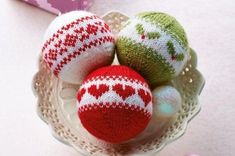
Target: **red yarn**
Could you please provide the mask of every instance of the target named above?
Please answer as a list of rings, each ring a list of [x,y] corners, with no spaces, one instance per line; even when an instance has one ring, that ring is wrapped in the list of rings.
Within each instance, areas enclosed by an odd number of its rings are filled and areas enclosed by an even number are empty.
[[[53,72],[55,76],[58,76],[63,67],[69,64],[73,60],[83,53],[89,51],[87,50],[101,45],[105,43],[114,43],[114,38],[110,30],[109,26],[103,22],[101,22],[99,17],[95,15],[90,15],[81,17],[63,26],[54,33],[44,44],[42,50],[44,60],[51,69],[54,66]],[[95,39],[93,36],[99,34],[100,34],[98,38]],[[63,60],[58,58],[63,55]]]
[[[125,109],[125,104],[119,104],[120,107],[109,107],[108,109],[104,107],[103,108],[99,107],[98,107],[86,110],[88,111],[80,112],[79,115],[80,119],[84,127],[92,134],[98,138],[99,138],[106,141],[114,143],[117,143],[128,140],[134,137],[140,133],[140,130],[142,130],[146,127],[146,123],[150,122],[149,121],[149,117],[147,117],[143,110],[134,111],[130,109]]]
[[[116,143],[126,141],[134,137],[144,130],[148,123],[152,114],[152,95],[150,90],[147,84],[143,78],[136,72],[130,68],[125,66],[116,65],[101,68],[93,72],[87,76],[79,90],[77,95],[78,105],[78,114],[82,124],[91,134],[101,139],[109,142]]]
[[[151,100],[152,99],[150,94],[148,92],[146,93],[143,89],[140,89],[139,88],[138,93],[142,99],[145,103],[146,104],[148,104]],[[145,106],[146,106],[146,105],[145,104]]]
[[[134,88],[128,85],[125,86],[125,89],[124,89],[122,84],[119,83],[113,86],[113,90],[121,97],[122,97],[123,101],[124,100],[128,97],[134,94],[135,94],[135,92]]]
[[[108,86],[104,84],[100,84],[98,89],[96,86],[97,85],[92,85],[88,88],[88,92],[93,96],[97,98],[95,99],[97,99],[103,94],[109,90]]]
[[[84,81],[88,80],[97,76],[104,76],[108,77],[107,76],[111,77],[120,76],[126,76],[132,79],[135,79],[143,83],[146,83],[146,80],[140,75],[135,71],[132,69],[126,66],[122,65],[111,65],[113,66],[108,66],[99,68],[99,69],[95,71],[97,72],[93,72],[88,75],[84,80]]]

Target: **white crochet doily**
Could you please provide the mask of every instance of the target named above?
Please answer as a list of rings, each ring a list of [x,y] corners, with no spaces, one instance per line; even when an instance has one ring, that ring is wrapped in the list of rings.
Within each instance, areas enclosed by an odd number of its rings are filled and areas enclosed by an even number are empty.
[[[198,101],[198,97],[204,85],[204,80],[201,74],[196,68],[196,63],[197,61],[196,54],[191,50],[191,58],[180,75],[171,82],[171,84],[178,89],[182,97],[182,107],[176,117],[165,122],[159,126],[160,124],[152,123],[154,130],[149,129],[147,133],[142,135],[125,143],[119,144],[111,144],[95,138],[86,131],[82,126],[77,116],[76,109],[76,93],[79,87],[80,86],[66,83],[55,77],[46,66],[46,65],[40,58],[39,65],[39,70],[33,79],[33,89],[37,97],[38,103],[37,108],[39,116],[47,123],[52,130],[53,136],[64,143],[73,146],[81,155],[95,155],[99,156],[104,155],[112,156],[123,155],[155,155],[159,151],[167,144],[180,137],[185,132],[188,122],[199,112],[200,108]],[[118,33],[122,24],[128,19],[128,17],[118,12],[111,12],[102,17],[110,26],[114,34]],[[151,121],[155,123],[155,118]],[[156,122],[159,122],[157,118]]]

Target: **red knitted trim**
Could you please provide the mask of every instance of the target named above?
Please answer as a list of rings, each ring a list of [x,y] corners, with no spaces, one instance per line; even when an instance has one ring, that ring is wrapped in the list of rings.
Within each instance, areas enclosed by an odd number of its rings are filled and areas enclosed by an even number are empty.
[[[96,70],[87,76],[85,80],[84,78],[84,82],[87,81],[91,80],[99,76],[103,76],[103,78],[109,80],[109,78],[111,78],[119,76],[118,78],[121,80],[123,80],[122,76],[123,77],[127,77],[128,81],[130,76],[133,80],[135,79],[143,83],[147,83],[143,77],[138,73],[132,69],[126,66],[120,65],[113,65],[111,66],[102,67]]]
[[[130,81],[128,82],[134,83],[134,82],[139,84],[145,87],[148,87],[148,84],[145,82],[140,81],[136,79],[130,78],[126,76],[122,76],[118,75],[120,76],[116,75],[111,75],[113,76],[97,76],[90,78],[92,79],[87,79],[83,81],[83,85],[84,83],[88,83],[90,82],[100,80],[98,81],[106,80],[110,80],[114,81],[117,80],[121,81],[123,80],[127,82]]]
[[[126,76],[122,76],[118,75],[120,76],[116,75],[111,75],[113,76],[97,76],[93,77],[90,79],[85,79],[87,80],[82,82],[84,83],[82,84],[87,83],[99,80],[99,81],[106,80],[106,81],[110,80],[114,81],[117,80],[121,81],[125,80],[123,81],[134,83],[134,82],[139,84],[145,87],[149,87],[147,83],[145,82],[140,81],[136,79],[130,78]]]
[[[125,104],[121,103],[117,104],[113,103],[114,104],[104,104],[100,103],[102,104],[91,104],[87,106],[83,106],[79,109],[78,114],[82,124],[90,133],[96,137],[109,142],[116,143],[117,143],[129,140],[129,139],[133,138],[145,129],[150,119],[151,115],[141,108],[137,106],[129,106]]]
[[[82,46],[75,51],[67,55],[67,57],[64,57],[63,60],[60,61],[57,65],[53,72],[57,77],[59,73],[64,66],[65,65],[69,63],[72,59],[74,59],[82,53],[86,51],[86,50],[92,48],[90,47],[94,47],[98,45],[101,45],[101,43],[111,42],[114,43],[114,38],[110,36],[106,36],[99,38],[94,40],[94,41],[89,42],[89,44],[83,44],[83,46]]]
[[[51,44],[52,41],[53,43],[56,38],[57,38],[57,39],[69,29],[74,27],[85,21],[99,18],[98,16],[94,15],[92,16],[87,16],[77,19],[66,25],[61,27],[58,31],[57,29],[57,32],[53,34],[51,38],[47,40],[42,49],[43,52],[47,46]]]
[[[97,19],[101,19],[98,16],[95,15],[91,16],[86,16],[78,19],[64,26],[55,33],[53,35],[49,40],[47,40],[42,49],[43,54],[45,50],[49,51],[44,55],[44,59],[45,61],[48,65],[50,67],[54,64],[57,59],[57,55],[62,55],[68,51],[67,47],[75,47],[76,45],[77,40],[81,40],[79,41],[82,42],[90,37],[89,35],[92,34],[96,35],[98,31],[98,27],[99,25],[101,27],[99,31],[100,32],[102,33],[110,31],[109,26],[103,22],[99,21],[94,22],[94,25],[88,24],[87,24],[86,28],[81,27],[79,28],[75,28],[81,23],[87,20]],[[70,54],[59,63],[58,62],[56,69],[52,72],[57,76],[64,65],[71,61],[72,58],[77,58],[75,57],[87,49],[102,43],[107,42],[114,42],[114,38],[110,35],[111,36],[106,36],[95,40],[90,42],[88,45],[84,44],[81,48],[74,52]],[[73,32],[72,34],[67,34],[64,39],[63,42],[60,38],[60,36],[66,33],[70,28]],[[55,48],[51,48],[47,49],[48,45],[52,44],[53,43]],[[74,29],[73,31],[72,29],[73,27]]]
[[[148,109],[145,109],[137,105],[133,104],[132,105],[127,103],[117,102],[113,102],[111,103],[107,102],[105,103],[102,102],[98,103],[86,104],[82,106],[81,105],[80,107],[78,103],[78,112],[84,112],[92,109],[103,108],[117,108],[128,109],[134,111],[143,113],[146,117],[150,118],[151,117],[151,113],[146,110]]]

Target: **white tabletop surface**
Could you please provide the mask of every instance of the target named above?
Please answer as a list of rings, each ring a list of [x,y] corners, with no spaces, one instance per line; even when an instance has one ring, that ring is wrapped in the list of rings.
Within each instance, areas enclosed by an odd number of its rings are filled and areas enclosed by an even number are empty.
[[[182,156],[186,153],[196,153],[202,156],[235,156],[235,61],[235,4],[234,0],[183,0],[179,1],[169,0],[137,0],[133,1],[129,0],[96,0],[94,6],[90,9],[95,13],[101,15],[107,11],[112,10],[119,10],[131,16],[141,11],[150,10],[164,11],[173,15],[180,21],[185,28],[191,45],[196,50],[199,59],[198,64],[198,68],[204,75],[206,79],[206,85],[200,97],[200,102],[202,105],[202,109],[200,113],[189,125],[187,131],[183,137],[167,146],[158,156]],[[31,89],[31,81],[33,76],[37,71],[37,61],[40,50],[41,42],[45,29],[55,16],[51,14],[21,2],[10,0],[0,0],[0,95],[1,99],[0,106],[0,156],[74,156],[78,155],[75,150],[59,142],[53,138],[49,129],[45,123],[40,120],[36,113],[36,100]]]

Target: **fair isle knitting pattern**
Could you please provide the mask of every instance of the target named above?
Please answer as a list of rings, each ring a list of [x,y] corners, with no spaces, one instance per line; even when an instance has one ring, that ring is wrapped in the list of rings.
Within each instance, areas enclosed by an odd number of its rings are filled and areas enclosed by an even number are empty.
[[[110,66],[108,67],[104,67],[97,70],[87,77],[80,88],[78,92],[77,98],[78,102],[78,113],[81,121],[84,127],[92,134],[97,137],[106,141],[113,142],[115,143],[125,141],[132,138],[141,132],[146,126],[152,115],[152,95],[147,83],[145,81],[140,75],[129,68],[124,66]],[[135,122],[141,122],[138,124]]]
[[[49,27],[45,36],[46,40],[42,49],[43,57],[48,66],[49,66],[55,75],[61,78],[65,81],[73,83],[81,83],[83,78],[91,71],[99,67],[107,65],[112,63],[113,58],[114,54],[114,37],[110,30],[108,25],[101,19],[97,16],[93,14],[87,12],[81,11],[74,11],[63,15],[56,18]]]
[[[140,109],[142,111],[148,116],[150,116],[152,112],[151,102],[151,94],[147,85],[137,80],[129,79],[128,77],[122,76],[118,76],[112,75],[114,76],[105,76],[107,77],[98,76],[84,82],[81,88],[81,94],[79,94],[78,99],[79,104],[78,107],[81,112],[85,111],[90,108],[88,107],[94,107],[90,104],[95,104],[96,106],[103,107],[123,107]],[[113,103],[114,105],[111,104]]]
[[[183,68],[189,57],[187,39],[183,29],[175,19],[167,14],[161,13],[147,12],[149,13],[142,13],[138,15],[134,18],[129,20],[121,31],[118,35],[117,44],[117,52],[118,58],[121,64],[127,65],[133,68],[142,74],[149,82],[153,86],[160,82],[171,80],[171,79],[179,74]]]

